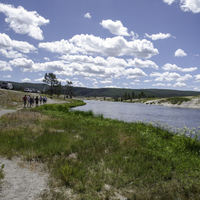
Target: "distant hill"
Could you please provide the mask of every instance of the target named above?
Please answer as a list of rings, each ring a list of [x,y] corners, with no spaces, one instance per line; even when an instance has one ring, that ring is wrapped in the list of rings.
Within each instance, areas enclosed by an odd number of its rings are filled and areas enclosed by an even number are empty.
[[[166,97],[185,96],[193,96],[200,95],[200,92],[192,91],[168,90],[170,89],[134,89],[114,88],[90,88],[78,87],[74,87],[73,90],[75,96],[89,96],[114,97],[122,97],[125,92],[131,94],[133,90],[136,96],[137,95],[143,91],[148,98],[148,96],[161,97]],[[18,88],[21,87],[22,89],[29,88],[33,88],[41,91],[48,87],[44,84],[40,83],[21,83],[9,81],[9,82],[13,84],[15,88],[18,87]]]

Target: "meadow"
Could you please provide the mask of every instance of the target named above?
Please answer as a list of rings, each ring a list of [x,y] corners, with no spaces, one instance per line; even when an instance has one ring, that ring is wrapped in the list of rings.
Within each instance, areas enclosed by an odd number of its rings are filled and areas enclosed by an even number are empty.
[[[46,169],[50,174],[49,185],[51,189],[51,196],[43,194],[43,199],[119,199],[136,199],[140,200],[161,199],[200,199],[200,151],[199,130],[189,130],[186,128],[180,129],[175,132],[171,131],[170,127],[163,126],[159,123],[155,124],[141,122],[131,123],[104,118],[102,115],[96,116],[91,112],[69,111],[71,107],[83,105],[83,101],[73,101],[72,103],[43,105],[32,109],[25,109],[0,117],[0,155],[5,156],[10,160],[15,156],[21,157],[24,161],[43,163],[46,165]]]

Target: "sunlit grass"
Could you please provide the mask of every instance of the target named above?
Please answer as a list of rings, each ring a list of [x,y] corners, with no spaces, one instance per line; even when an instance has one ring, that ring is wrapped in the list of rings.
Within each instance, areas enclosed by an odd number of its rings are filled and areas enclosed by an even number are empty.
[[[46,163],[52,178],[49,182],[52,187],[52,199],[115,199],[113,198],[142,199],[200,199],[200,155],[199,131],[193,129],[189,131],[186,127],[176,132],[171,131],[171,127],[163,126],[156,121],[155,124],[139,122],[135,123],[126,123],[121,121],[103,118],[103,116],[95,116],[92,112],[68,111],[70,107],[77,105],[82,105],[80,101],[72,104],[50,105],[46,105],[27,111],[10,114],[0,118],[0,154],[8,157],[19,156],[26,160]],[[60,188],[61,193],[55,191],[56,187]],[[23,119],[23,116],[28,116]]]

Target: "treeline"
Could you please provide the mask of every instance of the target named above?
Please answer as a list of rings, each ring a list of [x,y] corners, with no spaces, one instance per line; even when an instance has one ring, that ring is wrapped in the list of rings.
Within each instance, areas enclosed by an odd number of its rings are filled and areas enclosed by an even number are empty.
[[[155,98],[155,96],[153,95],[146,95],[145,92],[141,91],[140,93],[136,94],[135,94],[133,90],[131,93],[125,92],[122,97],[115,97],[115,101],[121,101],[126,100],[124,101],[128,100],[132,101],[134,99],[149,98]]]

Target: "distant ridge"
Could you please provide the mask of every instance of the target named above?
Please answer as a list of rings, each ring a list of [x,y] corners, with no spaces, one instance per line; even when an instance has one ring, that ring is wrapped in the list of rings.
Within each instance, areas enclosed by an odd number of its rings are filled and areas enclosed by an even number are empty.
[[[131,94],[133,91],[135,95],[138,95],[142,90],[145,94],[147,98],[149,96],[160,97],[166,97],[185,96],[193,96],[200,95],[200,92],[192,91],[171,90],[169,89],[135,89],[115,88],[92,88],[78,87],[74,87],[73,91],[75,96],[89,96],[114,97],[122,97],[125,92]],[[8,81],[14,85],[14,87],[20,87],[23,89],[27,87],[29,88],[33,88],[38,90],[42,90],[46,87],[45,84],[41,83],[23,83]]]

